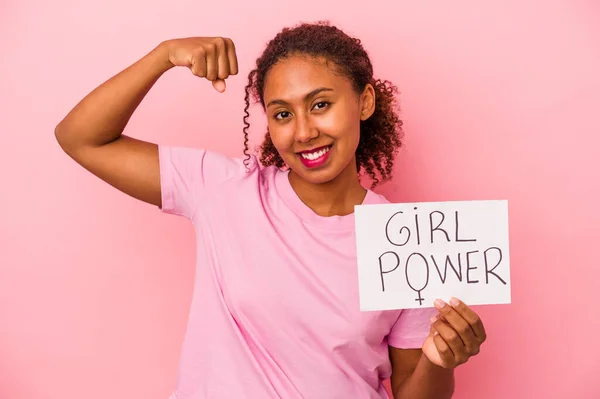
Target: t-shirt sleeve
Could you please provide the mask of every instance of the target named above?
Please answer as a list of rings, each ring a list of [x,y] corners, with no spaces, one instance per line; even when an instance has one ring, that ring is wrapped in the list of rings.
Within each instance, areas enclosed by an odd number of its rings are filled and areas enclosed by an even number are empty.
[[[199,198],[205,190],[210,190],[229,179],[246,171],[243,160],[229,157],[216,153],[201,149],[181,147],[159,146],[159,158],[161,193],[161,210],[166,213],[183,216],[191,220],[194,216],[195,210],[198,204]]]
[[[388,336],[388,344],[394,348],[408,349],[421,348],[430,331],[430,318],[440,313],[434,308],[427,308],[423,309],[406,309],[401,311],[399,316],[392,328]]]

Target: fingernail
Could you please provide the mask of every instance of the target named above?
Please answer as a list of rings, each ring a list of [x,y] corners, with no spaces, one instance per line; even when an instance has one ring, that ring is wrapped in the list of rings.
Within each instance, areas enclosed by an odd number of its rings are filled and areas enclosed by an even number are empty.
[[[436,322],[438,319],[436,316],[434,316],[430,318],[430,320],[432,324]]]
[[[450,300],[450,302],[453,306],[457,306],[461,303],[460,302],[457,298],[452,297]]]
[[[440,299],[436,299],[434,302],[435,307],[439,309],[441,309],[445,306],[445,302]]]

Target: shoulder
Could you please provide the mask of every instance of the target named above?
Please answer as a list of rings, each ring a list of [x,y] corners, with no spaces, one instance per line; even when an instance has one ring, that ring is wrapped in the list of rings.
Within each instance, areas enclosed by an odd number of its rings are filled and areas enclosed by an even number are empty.
[[[364,203],[365,205],[369,204],[388,204],[391,202],[383,195],[375,192],[369,189],[367,189],[367,194],[365,198]]]
[[[260,171],[261,167],[260,163],[255,155],[243,156],[233,156],[205,149],[199,148],[179,146],[159,145],[159,161],[162,170],[172,170],[184,177],[205,181],[209,183],[212,181],[219,182],[223,182],[237,176],[241,177],[249,173]]]

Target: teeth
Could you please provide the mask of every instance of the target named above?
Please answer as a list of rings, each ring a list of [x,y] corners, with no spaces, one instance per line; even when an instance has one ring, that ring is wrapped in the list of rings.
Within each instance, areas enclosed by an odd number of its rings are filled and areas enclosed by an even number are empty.
[[[310,160],[314,160],[317,159],[322,156],[329,151],[329,147],[328,147],[312,153],[302,153],[301,156],[306,159]]]

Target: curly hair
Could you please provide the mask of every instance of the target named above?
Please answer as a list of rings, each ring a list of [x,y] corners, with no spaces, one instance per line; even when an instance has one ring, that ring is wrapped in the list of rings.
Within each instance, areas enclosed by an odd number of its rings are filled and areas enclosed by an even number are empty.
[[[402,143],[401,139],[403,135],[402,122],[397,113],[397,87],[387,80],[374,79],[372,64],[359,39],[351,37],[326,21],[309,24],[304,23],[291,28],[285,28],[272,39],[256,62],[256,67],[248,74],[248,83],[245,89],[244,128],[244,153],[246,157],[245,163],[249,162],[248,139],[250,99],[261,104],[264,111],[265,105],[263,97],[265,78],[271,67],[281,60],[294,55],[308,55],[314,57],[322,57],[333,63],[342,74],[350,79],[357,94],[361,94],[368,83],[374,87],[376,102],[375,110],[372,116],[366,120],[360,122],[360,139],[356,154],[358,173],[365,172],[373,179],[373,186],[391,179],[394,158]],[[283,169],[285,163],[272,143],[268,128],[263,143],[260,147],[260,162],[266,166],[273,165]]]

